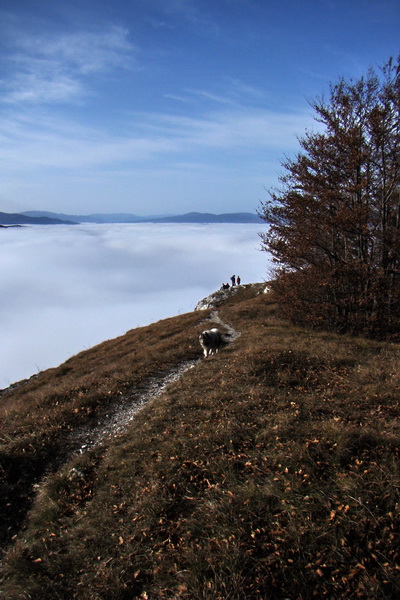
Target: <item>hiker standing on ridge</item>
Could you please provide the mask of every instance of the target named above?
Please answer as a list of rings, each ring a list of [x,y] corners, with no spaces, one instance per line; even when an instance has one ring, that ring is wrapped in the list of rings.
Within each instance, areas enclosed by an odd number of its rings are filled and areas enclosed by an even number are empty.
[[[232,275],[230,279],[231,279],[232,285],[233,286],[235,286],[235,275]]]
[[[240,285],[241,280],[240,277],[241,276],[237,276],[236,280],[236,284],[239,285]]]

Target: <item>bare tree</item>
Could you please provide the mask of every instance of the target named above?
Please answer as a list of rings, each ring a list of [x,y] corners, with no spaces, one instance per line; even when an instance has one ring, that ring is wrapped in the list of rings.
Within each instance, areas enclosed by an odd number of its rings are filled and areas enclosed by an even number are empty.
[[[390,59],[377,75],[373,70],[357,81],[342,80],[331,86],[328,100],[318,99],[312,103],[317,119],[323,126],[323,133],[307,133],[300,140],[302,151],[294,158],[283,162],[285,172],[280,179],[281,188],[270,192],[269,199],[261,204],[260,215],[270,227],[261,235],[264,249],[272,254],[278,266],[274,288],[287,315],[298,322],[344,331],[361,332],[382,337],[400,334],[400,62]]]

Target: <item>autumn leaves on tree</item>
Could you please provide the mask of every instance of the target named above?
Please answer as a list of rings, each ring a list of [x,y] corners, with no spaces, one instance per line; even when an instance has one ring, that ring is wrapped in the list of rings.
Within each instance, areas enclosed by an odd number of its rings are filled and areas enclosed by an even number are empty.
[[[341,80],[330,88],[329,99],[318,99],[311,104],[321,125],[317,133],[307,133],[300,140],[302,150],[295,159],[285,160],[280,190],[271,191],[269,199],[261,205],[260,215],[270,227],[261,235],[264,249],[272,254],[277,264],[277,277],[272,286],[286,315],[297,323],[381,337],[400,337],[400,58],[396,62],[391,59],[378,73],[372,70],[358,81]]]

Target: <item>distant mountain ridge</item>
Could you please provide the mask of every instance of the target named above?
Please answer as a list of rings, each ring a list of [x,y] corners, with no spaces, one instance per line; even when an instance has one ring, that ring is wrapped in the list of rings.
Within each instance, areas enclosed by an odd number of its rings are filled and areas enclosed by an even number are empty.
[[[5,225],[13,225],[36,224],[77,224],[71,220],[64,220],[60,218],[55,217],[51,217],[44,213],[42,214],[38,212],[36,215],[31,216],[24,213],[8,213],[0,212],[0,224]]]
[[[211,213],[190,212],[180,215],[154,215],[145,217],[127,213],[122,213],[79,215],[66,214],[43,211],[27,211],[18,216],[24,216],[28,218],[45,218],[70,223],[176,223],[259,223],[263,221],[257,214],[246,212],[215,214]],[[1,219],[1,215],[6,213],[0,213],[0,223],[5,223]]]
[[[175,223],[257,223],[262,221],[258,215],[251,213],[244,212],[238,213],[227,213],[219,214],[207,213],[191,212],[183,215],[170,216],[166,217],[158,218],[156,222]]]

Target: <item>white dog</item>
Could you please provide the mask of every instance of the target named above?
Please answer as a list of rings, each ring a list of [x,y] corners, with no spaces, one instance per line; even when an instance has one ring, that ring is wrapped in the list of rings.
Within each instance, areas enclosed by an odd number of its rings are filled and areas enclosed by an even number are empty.
[[[224,342],[221,334],[219,330],[215,328],[203,331],[199,336],[199,341],[202,348],[204,352],[204,356],[207,357],[213,353],[217,353],[219,349]]]

